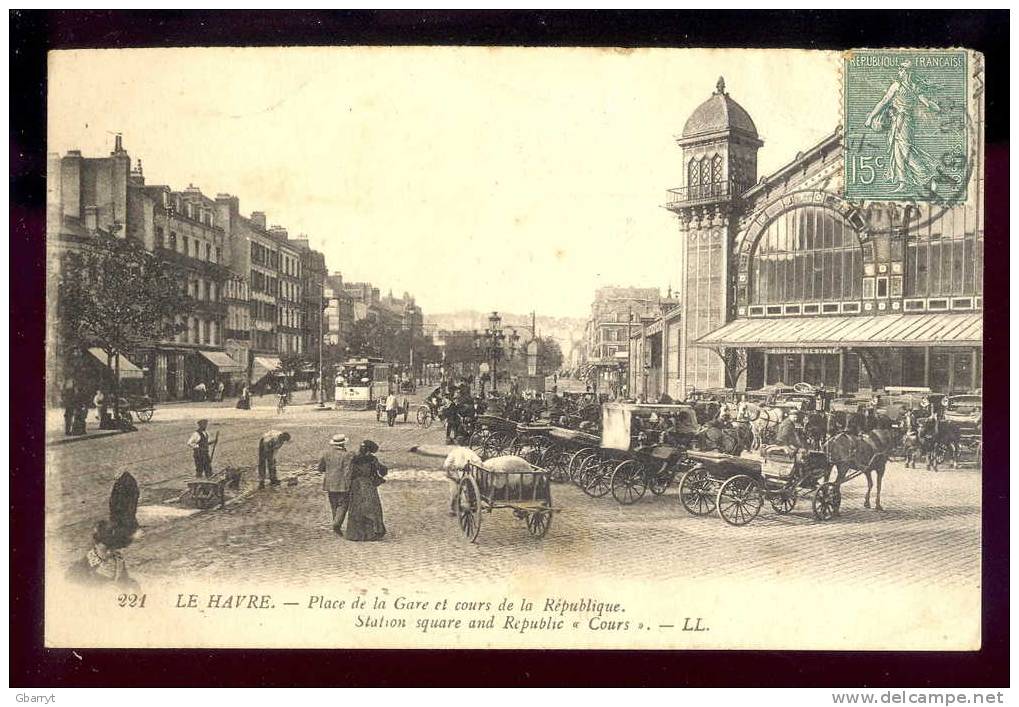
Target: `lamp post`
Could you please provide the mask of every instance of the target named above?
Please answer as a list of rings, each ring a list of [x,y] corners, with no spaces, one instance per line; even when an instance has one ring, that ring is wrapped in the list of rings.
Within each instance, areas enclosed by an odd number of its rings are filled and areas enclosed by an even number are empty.
[[[489,326],[482,332],[474,332],[474,347],[479,359],[491,363],[492,387],[493,394],[497,391],[497,384],[498,362],[503,359],[513,359],[519,340],[519,336],[515,330],[507,337],[501,325],[501,318],[496,311],[487,318]]]

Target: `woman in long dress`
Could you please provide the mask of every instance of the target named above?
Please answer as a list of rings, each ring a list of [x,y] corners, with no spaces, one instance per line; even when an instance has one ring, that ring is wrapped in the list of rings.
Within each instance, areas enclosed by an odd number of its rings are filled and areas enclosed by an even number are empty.
[[[377,487],[384,482],[387,469],[373,454],[380,448],[372,440],[364,440],[351,463],[350,497],[345,534],[346,539],[353,541],[370,541],[381,540],[386,532],[383,520],[383,512]]]

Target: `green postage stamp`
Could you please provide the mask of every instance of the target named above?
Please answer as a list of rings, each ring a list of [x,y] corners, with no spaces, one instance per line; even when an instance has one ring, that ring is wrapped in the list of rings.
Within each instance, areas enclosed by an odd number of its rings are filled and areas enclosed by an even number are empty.
[[[845,145],[845,195],[847,199],[922,201],[946,204],[965,202],[969,175],[972,167],[968,145],[968,58],[965,50],[854,50],[845,54],[843,82]]]

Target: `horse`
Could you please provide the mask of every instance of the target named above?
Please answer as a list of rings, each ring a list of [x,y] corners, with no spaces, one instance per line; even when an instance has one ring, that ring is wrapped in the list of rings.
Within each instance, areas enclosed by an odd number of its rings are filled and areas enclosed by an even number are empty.
[[[897,442],[894,432],[889,429],[876,429],[869,432],[854,435],[844,431],[838,432],[824,443],[823,450],[827,456],[830,464],[834,466],[837,472],[835,483],[840,486],[846,479],[850,471],[856,470],[862,473],[866,478],[868,485],[863,508],[870,508],[871,491],[874,487],[872,472],[877,475],[875,510],[883,510],[880,501],[882,481],[888,456],[895,447]],[[829,481],[831,471],[830,467],[824,481]]]
[[[753,437],[752,449],[758,449],[770,443],[779,424],[785,418],[786,412],[785,408],[759,405],[752,403],[741,403],[742,409],[737,418],[749,421]]]
[[[938,471],[939,459],[939,452],[944,451],[946,458],[952,459],[952,468],[957,468],[961,436],[961,429],[953,422],[930,417],[920,418],[918,430],[919,444],[919,451],[927,456],[927,470]]]

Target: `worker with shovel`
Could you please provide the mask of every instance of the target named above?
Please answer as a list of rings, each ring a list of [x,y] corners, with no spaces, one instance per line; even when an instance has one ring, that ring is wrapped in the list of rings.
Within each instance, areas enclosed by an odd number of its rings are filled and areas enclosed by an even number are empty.
[[[192,448],[196,474],[196,478],[212,478],[212,454],[218,441],[218,431],[215,441],[210,443],[209,435],[207,431],[208,419],[199,419],[195,431],[187,441],[187,446]]]

